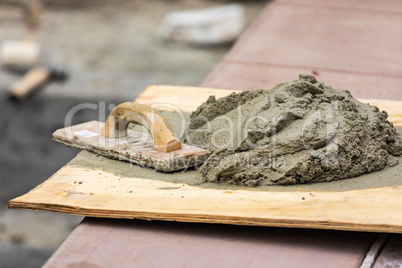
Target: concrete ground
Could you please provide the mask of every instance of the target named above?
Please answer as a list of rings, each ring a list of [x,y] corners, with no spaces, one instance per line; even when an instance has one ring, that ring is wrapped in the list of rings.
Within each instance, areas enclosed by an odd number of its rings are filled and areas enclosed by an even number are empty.
[[[28,191],[49,177],[74,156],[78,151],[51,141],[51,133],[64,125],[65,115],[78,104],[89,103],[100,105],[117,104],[124,101],[131,101],[149,84],[169,84],[195,86],[199,84],[229,49],[230,45],[214,47],[190,47],[163,43],[154,35],[164,15],[169,11],[201,8],[229,3],[225,1],[178,0],[174,1],[153,0],[119,1],[60,1],[45,1],[45,9],[42,26],[35,32],[29,31],[21,18],[21,13],[18,8],[0,1],[0,42],[10,39],[22,39],[30,35],[36,36],[42,44],[43,50],[42,63],[65,66],[71,71],[71,78],[63,84],[51,84],[38,94],[24,103],[11,102],[7,97],[7,88],[20,77],[5,70],[0,70],[0,172],[0,267],[40,267],[65,238],[83,218],[75,216],[7,209],[7,201]],[[243,1],[248,21],[252,21],[267,1]],[[76,114],[72,123],[77,123],[99,119],[99,109],[85,109]]]

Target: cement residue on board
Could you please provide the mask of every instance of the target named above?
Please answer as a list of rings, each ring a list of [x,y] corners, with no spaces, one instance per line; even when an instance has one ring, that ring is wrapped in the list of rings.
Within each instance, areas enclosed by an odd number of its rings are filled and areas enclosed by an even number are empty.
[[[217,100],[212,96],[193,113],[185,135],[187,143],[210,150],[214,152],[198,170],[199,183],[205,182],[226,183],[248,186],[294,184],[331,181],[349,178],[376,171],[398,164],[397,156],[402,155],[402,141],[393,125],[387,121],[388,113],[379,111],[377,107],[362,103],[354,99],[348,91],[337,92],[330,87],[318,82],[315,77],[308,75],[300,75],[299,79],[290,83],[282,83],[269,90],[247,91],[222,98]]]

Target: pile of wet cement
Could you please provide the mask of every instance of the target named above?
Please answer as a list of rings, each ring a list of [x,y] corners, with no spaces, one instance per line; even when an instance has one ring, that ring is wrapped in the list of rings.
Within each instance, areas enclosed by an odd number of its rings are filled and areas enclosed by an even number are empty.
[[[402,140],[391,123],[387,121],[388,113],[379,111],[377,107],[362,103],[354,99],[348,91],[337,92],[330,87],[318,82],[315,77],[308,75],[300,75],[299,79],[290,83],[282,83],[269,90],[247,91],[222,98],[217,100],[212,96],[194,112],[190,115],[191,121],[186,131],[185,142],[213,151],[211,155],[198,171],[199,182],[208,182],[227,183],[248,186],[296,184],[329,181],[345,179],[380,170],[398,164],[397,156],[402,155]]]

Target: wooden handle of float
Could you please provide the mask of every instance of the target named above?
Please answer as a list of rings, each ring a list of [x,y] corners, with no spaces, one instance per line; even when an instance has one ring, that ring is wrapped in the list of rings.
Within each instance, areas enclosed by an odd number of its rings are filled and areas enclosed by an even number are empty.
[[[153,139],[154,149],[163,152],[169,152],[180,149],[182,148],[182,144],[175,135],[172,130],[167,121],[163,116],[146,105],[138,104],[131,102],[127,102],[119,105],[113,109],[101,130],[101,135],[110,138],[119,138],[127,136],[127,128],[129,123],[135,123],[144,126],[150,133]]]
[[[10,92],[11,96],[17,99],[21,100],[25,98],[32,93],[32,91],[36,89],[39,86],[48,80],[50,73],[49,69],[40,67],[36,67],[38,68],[34,68],[27,73],[23,78],[12,86]]]

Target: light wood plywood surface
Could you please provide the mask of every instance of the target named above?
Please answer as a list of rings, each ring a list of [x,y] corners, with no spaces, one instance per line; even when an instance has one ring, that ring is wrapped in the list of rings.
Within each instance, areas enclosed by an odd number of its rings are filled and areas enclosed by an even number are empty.
[[[119,176],[106,171],[75,166],[65,166],[49,179],[28,193],[9,202],[9,208],[40,210],[97,217],[122,218],[129,218],[191,222],[224,223],[242,225],[250,225],[344,230],[402,233],[402,186],[384,187],[370,189],[336,192],[295,191],[291,192],[269,192],[250,190],[233,190],[211,189],[161,181]],[[165,91],[169,104],[180,106],[181,102],[189,100],[184,107],[185,111],[193,110],[211,95],[223,96],[232,92],[212,89],[164,86],[150,86],[136,101],[145,104],[159,103]],[[400,102],[394,101],[366,100],[387,110],[395,124],[401,124],[402,106]],[[168,96],[180,96],[175,98]]]

